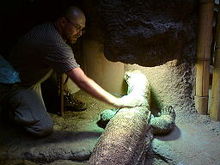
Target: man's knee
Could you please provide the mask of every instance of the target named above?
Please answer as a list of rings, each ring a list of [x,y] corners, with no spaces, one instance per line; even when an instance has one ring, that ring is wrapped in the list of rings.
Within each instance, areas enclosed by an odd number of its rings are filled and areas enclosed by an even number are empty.
[[[38,136],[45,136],[50,134],[53,130],[53,124],[52,120],[50,116],[47,112],[42,97],[34,90],[27,88],[29,89],[24,89],[22,88],[17,90],[15,94],[10,98],[9,102],[12,106],[12,109],[14,109],[14,118],[15,122],[20,124],[23,125],[26,130],[32,134]]]
[[[49,135],[53,132],[53,123],[54,122],[50,121],[46,123],[38,122],[35,124],[31,126],[25,127],[26,131],[27,131],[33,135],[39,137],[43,137]]]

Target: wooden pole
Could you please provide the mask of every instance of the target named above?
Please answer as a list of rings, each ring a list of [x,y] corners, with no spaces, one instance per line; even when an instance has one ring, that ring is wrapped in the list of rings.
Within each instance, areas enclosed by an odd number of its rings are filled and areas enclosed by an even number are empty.
[[[64,74],[60,74],[62,75],[59,75],[59,88],[60,102],[60,112],[61,116],[64,116]]]
[[[208,105],[209,85],[209,69],[210,61],[211,49],[212,33],[213,13],[214,5],[213,0],[200,0],[200,8],[199,29],[198,38],[197,53],[196,74],[196,89],[195,104],[197,111],[201,114],[207,114],[208,112]]]
[[[212,119],[217,120],[219,121],[220,119],[220,15],[219,12],[217,17],[216,34],[216,45],[215,50],[214,65],[213,76],[212,87],[211,91],[212,93],[210,109],[210,115]]]

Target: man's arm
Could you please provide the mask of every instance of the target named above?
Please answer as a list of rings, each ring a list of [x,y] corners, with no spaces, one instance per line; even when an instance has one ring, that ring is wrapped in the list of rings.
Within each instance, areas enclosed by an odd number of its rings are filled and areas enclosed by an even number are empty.
[[[71,79],[71,80],[75,82],[78,87],[95,97],[100,100],[115,106],[118,107],[123,107],[126,105],[123,105],[119,102],[121,102],[119,98],[117,98],[106,91],[102,88],[94,81],[85,75],[85,74],[81,68],[74,68],[66,73]]]

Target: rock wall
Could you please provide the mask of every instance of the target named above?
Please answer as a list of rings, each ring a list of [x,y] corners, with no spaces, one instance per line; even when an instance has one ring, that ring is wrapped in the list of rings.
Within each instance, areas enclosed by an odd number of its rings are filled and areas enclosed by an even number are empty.
[[[84,0],[84,5],[88,15],[88,20],[93,32],[98,26],[102,32],[96,33],[95,39],[103,39],[104,49],[104,53],[107,58],[112,61],[120,61],[126,63],[135,63],[144,66],[154,66],[163,64],[168,61],[175,59],[178,59],[178,63],[182,63],[184,61],[194,61],[195,53],[196,24],[197,12],[197,0],[135,0],[136,1],[128,0],[127,1],[121,0],[99,0],[91,2],[91,0]]]
[[[150,67],[145,67],[137,65],[138,64],[133,65],[129,65],[129,64],[125,66],[125,71],[130,70],[137,69],[141,71],[145,74],[148,79],[150,83],[151,99],[151,111],[155,114],[161,110],[164,106],[168,105],[172,105],[174,108],[177,114],[177,120],[179,120],[179,112],[188,112],[190,113],[195,112],[194,101],[194,92],[195,72],[194,67],[192,64],[184,63],[177,66],[172,66],[170,62],[160,66]]]

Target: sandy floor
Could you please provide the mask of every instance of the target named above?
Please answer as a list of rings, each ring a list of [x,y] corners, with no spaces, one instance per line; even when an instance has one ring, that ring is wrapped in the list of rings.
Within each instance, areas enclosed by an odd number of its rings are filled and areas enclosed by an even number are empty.
[[[76,96],[79,100],[81,100],[87,104],[87,111],[77,112],[66,110],[64,116],[62,117],[56,114],[49,114],[52,116],[54,123],[54,133],[47,137],[39,139],[33,137],[26,133],[23,129],[16,125],[7,121],[1,122],[0,129],[1,134],[0,139],[0,165],[12,165],[25,164],[27,165],[35,163],[40,164],[54,162],[51,164],[84,164],[82,160],[88,160],[89,156],[91,153],[99,137],[103,131],[103,129],[97,126],[96,122],[99,120],[99,114],[101,111],[112,107],[108,105],[96,100],[83,92],[79,92]],[[25,160],[29,157],[31,161]],[[72,161],[67,161],[71,157]],[[63,158],[65,161],[62,161]],[[79,161],[81,162],[74,162]]]
[[[44,139],[39,139],[33,138],[28,135],[21,129],[11,124],[1,123],[0,154],[0,165],[18,165],[23,164],[27,165],[38,164],[42,164],[46,160],[49,165],[78,165],[86,164],[86,161],[82,161],[83,159],[87,159],[99,137],[103,131],[103,129],[98,127],[96,123],[99,118],[99,113],[103,110],[112,107],[96,100],[83,92],[79,92],[77,96],[78,99],[83,101],[87,104],[88,110],[80,112],[66,111],[64,117],[61,117],[55,114],[51,114],[54,121],[54,134]],[[220,123],[218,122],[211,121],[208,116],[198,115],[195,113],[190,114],[179,112],[177,108],[177,117],[176,128],[168,136],[155,137],[152,143],[152,151],[148,157],[148,161],[145,165],[163,165],[167,164],[186,165],[205,165],[209,164],[216,165],[220,165]],[[27,153],[35,158],[31,161],[25,160],[24,153]],[[66,160],[68,156],[76,158],[71,160]],[[59,154],[63,154],[63,156],[59,158]],[[45,157],[40,157],[40,155],[46,155]],[[49,158],[46,159],[47,154]]]

